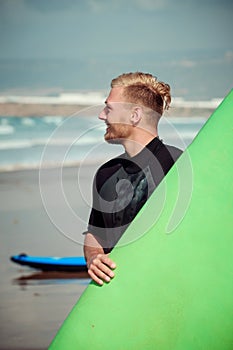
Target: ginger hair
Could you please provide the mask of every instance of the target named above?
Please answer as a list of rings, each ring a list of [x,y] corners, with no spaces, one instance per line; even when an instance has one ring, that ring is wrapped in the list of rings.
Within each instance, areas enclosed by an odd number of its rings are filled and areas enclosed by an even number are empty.
[[[168,110],[171,102],[170,86],[163,82],[157,80],[157,78],[148,73],[136,72],[134,73],[125,73],[112,80],[111,85],[112,89],[114,87],[123,86],[123,97],[130,103],[140,104],[145,107],[147,107],[157,112],[161,117],[165,110]]]

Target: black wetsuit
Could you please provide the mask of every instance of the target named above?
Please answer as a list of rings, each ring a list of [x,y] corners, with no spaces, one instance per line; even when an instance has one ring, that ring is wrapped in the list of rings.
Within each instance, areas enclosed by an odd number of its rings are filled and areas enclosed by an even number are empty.
[[[96,174],[93,186],[93,205],[89,220],[88,231],[100,239],[106,253],[110,252],[130,223],[169,170],[181,154],[183,152],[176,147],[165,145],[157,136],[139,153],[136,156],[132,157],[125,153],[109,161],[100,167]]]

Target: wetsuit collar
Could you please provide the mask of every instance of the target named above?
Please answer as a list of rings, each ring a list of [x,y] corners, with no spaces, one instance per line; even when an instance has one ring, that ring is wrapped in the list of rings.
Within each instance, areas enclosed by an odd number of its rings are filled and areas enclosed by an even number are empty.
[[[146,167],[148,165],[149,159],[151,155],[156,156],[156,154],[160,148],[163,143],[162,142],[159,138],[160,137],[156,137],[151,141],[136,155],[132,157],[131,157],[125,152],[123,159],[126,161],[123,161],[123,166],[126,172],[129,173],[136,173],[140,171]]]

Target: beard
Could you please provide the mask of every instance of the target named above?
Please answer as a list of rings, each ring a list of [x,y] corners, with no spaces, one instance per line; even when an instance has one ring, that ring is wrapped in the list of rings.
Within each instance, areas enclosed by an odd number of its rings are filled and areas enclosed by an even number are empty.
[[[110,143],[111,144],[122,144],[122,142],[124,139],[128,139],[131,134],[131,132],[132,126],[125,124],[117,123],[113,124],[108,124],[108,127],[106,132],[104,136],[106,142]]]

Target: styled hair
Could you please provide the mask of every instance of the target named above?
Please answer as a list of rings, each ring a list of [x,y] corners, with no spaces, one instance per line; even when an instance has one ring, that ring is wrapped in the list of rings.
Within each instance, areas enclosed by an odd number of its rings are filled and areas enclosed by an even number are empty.
[[[123,95],[125,99],[126,97],[127,102],[132,103],[140,104],[145,107],[147,107],[157,112],[161,116],[165,110],[169,109],[171,101],[170,86],[163,82],[157,80],[157,78],[148,73],[136,72],[134,73],[125,73],[112,80],[111,87],[124,86]]]

